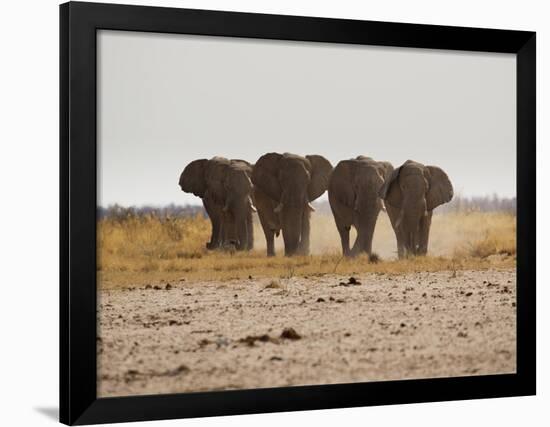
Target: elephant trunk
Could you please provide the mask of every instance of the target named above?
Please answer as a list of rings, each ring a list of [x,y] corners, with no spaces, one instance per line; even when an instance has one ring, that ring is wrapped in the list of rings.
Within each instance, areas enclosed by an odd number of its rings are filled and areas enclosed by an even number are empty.
[[[408,253],[415,255],[419,254],[420,246],[420,227],[422,219],[426,216],[426,203],[424,198],[404,205],[408,206],[408,208],[400,213],[400,218],[402,218],[401,225],[405,241],[405,245]]]
[[[364,252],[371,256],[372,248],[372,243],[375,226],[381,207],[381,203],[376,194],[365,193],[356,199],[354,211],[357,219],[354,221],[357,225],[357,239],[352,251],[352,255],[356,255],[361,252]]]
[[[281,214],[282,231],[285,248],[285,256],[291,256],[295,254],[300,243],[304,206],[287,206],[282,209]]]
[[[249,195],[231,194],[226,200],[223,209],[224,216],[227,224],[234,224],[233,234],[235,238],[236,246],[238,250],[244,250],[251,249],[252,222],[251,217],[253,209],[250,196]]]
[[[237,242],[237,250],[248,250],[249,238],[248,234],[249,234],[247,218],[243,217],[244,218],[239,218],[239,220],[235,222],[236,233],[238,241]]]
[[[405,216],[405,210],[403,206],[399,211],[397,218],[395,222],[395,228],[398,229],[400,228],[403,222],[404,214]]]
[[[274,212],[277,214],[281,213],[282,209],[283,211],[284,206],[283,202],[281,202],[274,208]],[[315,208],[309,201],[306,201],[306,208],[311,212],[315,212],[316,209]],[[256,211],[254,207],[252,206],[255,212]]]

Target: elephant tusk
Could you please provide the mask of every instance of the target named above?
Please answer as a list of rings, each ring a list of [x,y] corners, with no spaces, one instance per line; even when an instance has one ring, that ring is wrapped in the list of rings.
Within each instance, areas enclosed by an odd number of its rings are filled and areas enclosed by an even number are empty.
[[[253,212],[257,212],[257,210],[255,206],[254,205],[254,204],[253,200],[251,196],[248,197],[248,202],[252,211]]]
[[[308,202],[307,205],[308,209],[312,212],[315,212],[316,209],[311,205],[312,204]]]
[[[381,210],[384,212],[386,212],[386,209],[385,204],[383,200],[381,200]]]

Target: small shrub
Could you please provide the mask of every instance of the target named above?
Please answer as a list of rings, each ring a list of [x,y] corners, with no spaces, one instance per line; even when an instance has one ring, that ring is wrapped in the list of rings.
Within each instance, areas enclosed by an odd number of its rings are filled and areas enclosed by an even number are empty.
[[[378,254],[374,252],[372,252],[369,258],[369,262],[375,264],[379,263],[381,259],[380,258]]]
[[[153,262],[151,261],[144,264],[140,267],[140,271],[145,273],[159,270],[159,265],[157,262]]]
[[[282,287],[279,281],[277,280],[271,280],[268,285],[266,285],[265,289],[278,289]]]

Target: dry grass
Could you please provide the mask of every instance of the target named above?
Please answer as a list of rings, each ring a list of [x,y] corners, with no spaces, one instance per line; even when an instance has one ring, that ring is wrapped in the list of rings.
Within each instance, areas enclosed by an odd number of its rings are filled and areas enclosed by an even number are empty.
[[[350,259],[342,259],[338,234],[331,216],[313,214],[312,219],[312,256],[287,258],[281,255],[271,258],[265,257],[265,241],[260,228],[256,223],[255,236],[255,250],[249,253],[207,252],[204,246],[210,235],[210,222],[202,217],[161,219],[154,216],[132,216],[122,219],[102,219],[98,225],[98,275],[101,288],[112,288],[166,281],[179,281],[246,279],[256,277],[288,278],[294,276],[311,276],[329,274],[356,274],[366,272],[400,274],[415,271],[428,271],[496,268],[501,267],[507,268],[515,266],[516,245],[515,240],[516,221],[515,216],[499,213],[472,213],[437,215],[433,217],[429,249],[430,256],[404,260],[395,260],[395,238],[386,214],[380,214],[372,247],[381,258],[375,263],[370,263],[366,256]],[[282,253],[282,242],[280,237],[277,241],[278,254]]]

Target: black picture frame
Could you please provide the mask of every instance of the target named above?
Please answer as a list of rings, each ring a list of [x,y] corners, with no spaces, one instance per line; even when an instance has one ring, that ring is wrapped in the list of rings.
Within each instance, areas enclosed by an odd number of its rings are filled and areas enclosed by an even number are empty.
[[[535,301],[536,201],[535,162],[536,36],[534,32],[289,16],[75,2],[60,5],[60,421],[67,424],[84,424],[285,411],[530,395],[536,392],[535,368]],[[97,398],[96,387],[96,130],[96,32],[101,29],[289,40],[472,51],[513,53],[517,59],[517,372],[511,374],[261,389],[107,398]]]

